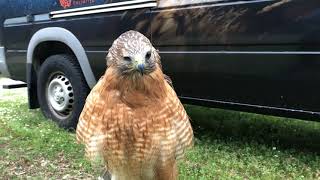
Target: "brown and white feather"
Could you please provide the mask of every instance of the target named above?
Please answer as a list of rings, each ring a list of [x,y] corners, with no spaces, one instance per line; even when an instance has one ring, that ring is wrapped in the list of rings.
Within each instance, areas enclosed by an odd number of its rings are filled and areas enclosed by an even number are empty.
[[[153,72],[141,78],[125,77],[111,64],[115,63],[112,60],[108,62],[108,67],[104,76],[100,79],[87,98],[84,108],[80,116],[77,128],[77,140],[86,145],[86,156],[92,160],[101,157],[103,158],[109,171],[120,179],[169,179],[175,179],[175,175],[166,167],[176,167],[176,160],[182,157],[186,149],[192,146],[193,142],[193,133],[188,116],[184,108],[173,89],[166,80],[159,63]],[[110,59],[116,56],[112,50]],[[113,48],[123,48],[114,45]]]

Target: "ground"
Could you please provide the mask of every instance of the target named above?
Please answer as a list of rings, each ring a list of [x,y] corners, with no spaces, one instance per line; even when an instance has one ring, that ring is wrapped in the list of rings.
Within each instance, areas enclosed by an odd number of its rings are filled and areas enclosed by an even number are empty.
[[[239,112],[229,111],[186,105],[187,112],[191,116],[196,138],[195,146],[179,164],[180,179],[320,179],[320,123]],[[98,166],[93,166],[83,157],[84,151],[83,147],[75,142],[75,133],[66,131],[59,128],[52,122],[44,118],[39,110],[28,110],[26,88],[12,90],[6,90],[0,89],[0,179],[95,179],[101,171]]]

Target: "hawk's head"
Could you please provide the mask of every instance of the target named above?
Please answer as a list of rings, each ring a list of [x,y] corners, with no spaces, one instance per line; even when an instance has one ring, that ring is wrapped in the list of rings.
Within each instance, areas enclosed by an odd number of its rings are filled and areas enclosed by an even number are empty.
[[[114,42],[112,46],[109,50],[107,57],[107,63],[108,67],[112,67],[117,69],[120,74],[125,75],[131,75],[138,74],[142,75],[149,74],[155,70],[160,63],[160,57],[155,49],[152,45],[148,38],[147,38],[142,34],[136,31],[131,30],[124,33],[117,38]]]

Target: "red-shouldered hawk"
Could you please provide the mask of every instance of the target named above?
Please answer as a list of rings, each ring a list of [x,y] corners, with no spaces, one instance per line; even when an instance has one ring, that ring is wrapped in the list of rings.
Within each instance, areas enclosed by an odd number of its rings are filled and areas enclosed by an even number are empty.
[[[129,31],[124,33],[115,40],[107,56],[107,69],[103,77],[100,79],[87,98],[84,108],[80,116],[77,128],[77,140],[86,145],[86,156],[93,160],[97,157],[102,157],[105,163],[107,169],[110,173],[113,179],[128,179],[132,180],[139,179],[158,179],[169,180],[177,178],[177,165],[176,160],[181,158],[187,148],[191,147],[193,143],[193,132],[186,112],[184,108],[173,89],[166,79],[161,69],[160,56],[147,38],[138,32],[134,31]]]

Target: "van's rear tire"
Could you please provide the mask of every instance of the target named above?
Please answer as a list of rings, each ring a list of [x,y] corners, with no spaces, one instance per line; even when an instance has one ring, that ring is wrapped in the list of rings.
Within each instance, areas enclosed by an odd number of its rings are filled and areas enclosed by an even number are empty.
[[[38,74],[37,89],[38,96],[40,107],[45,117],[51,119],[57,123],[61,127],[68,129],[73,129],[77,126],[78,118],[83,108],[85,101],[86,97],[90,90],[87,84],[80,68],[74,57],[64,54],[60,54],[58,55],[53,55],[47,58],[41,66]]]

